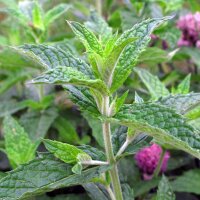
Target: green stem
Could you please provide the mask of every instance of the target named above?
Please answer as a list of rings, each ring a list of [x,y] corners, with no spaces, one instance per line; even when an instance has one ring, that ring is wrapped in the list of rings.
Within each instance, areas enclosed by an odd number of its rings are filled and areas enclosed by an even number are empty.
[[[40,102],[43,98],[44,96],[44,85],[39,85],[38,92]]]
[[[164,160],[164,156],[166,152],[167,151],[163,148],[162,147],[162,152],[157,166],[154,172],[153,177],[158,177],[159,174],[161,169],[162,164]]]
[[[122,192],[120,183],[118,171],[117,167],[117,163],[116,163],[114,155],[113,150],[112,144],[111,137],[110,123],[108,122],[104,122],[102,125],[103,135],[105,148],[107,159],[110,165],[113,165],[113,167],[110,171],[111,181],[115,196],[116,200],[123,200]],[[107,96],[108,97],[104,97],[104,104],[102,114],[109,116],[109,97]]]

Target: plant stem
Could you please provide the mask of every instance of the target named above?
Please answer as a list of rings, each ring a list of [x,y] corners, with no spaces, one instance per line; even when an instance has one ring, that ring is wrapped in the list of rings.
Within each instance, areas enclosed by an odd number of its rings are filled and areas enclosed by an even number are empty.
[[[122,192],[119,178],[117,166],[114,155],[113,150],[112,144],[111,137],[110,123],[108,122],[104,122],[102,125],[103,135],[105,148],[107,159],[110,165],[113,165],[113,167],[110,171],[111,181],[115,196],[116,200],[123,200]],[[104,102],[102,114],[109,116],[109,97],[107,96],[105,97],[104,98]]]
[[[161,169],[162,164],[164,159],[164,156],[166,152],[167,151],[163,148],[162,147],[162,152],[157,166],[154,172],[153,177],[158,177],[159,174]]]

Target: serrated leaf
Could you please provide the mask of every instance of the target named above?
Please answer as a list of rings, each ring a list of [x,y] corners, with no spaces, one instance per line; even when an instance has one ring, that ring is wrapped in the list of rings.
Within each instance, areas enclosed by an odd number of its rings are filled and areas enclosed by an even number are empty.
[[[99,42],[94,34],[83,25],[77,22],[68,21],[68,23],[75,34],[78,38],[79,39],[82,41],[86,48],[89,53],[95,52],[96,54],[103,55],[103,50],[100,43]]]
[[[90,13],[89,21],[85,22],[85,26],[100,36],[101,36],[102,42],[105,43],[106,43],[109,38],[111,38],[112,34],[112,28],[108,26],[107,22],[104,19],[104,18],[99,15],[96,11],[92,10]]]
[[[105,94],[109,94],[109,91],[105,84],[99,79],[91,79],[83,73],[73,69],[74,68],[61,66],[50,70],[32,80],[32,83],[38,83],[59,84],[69,84],[79,86],[83,86],[96,90],[97,92],[100,91]]]
[[[99,177],[103,173],[108,170],[109,167],[105,166],[101,167],[97,167],[91,168],[87,170],[83,170],[82,175],[77,175],[72,173],[72,166],[56,159],[55,157],[49,154],[45,154],[27,164],[23,165],[19,167],[15,170],[10,172],[6,177],[0,180],[0,199],[5,200],[9,200],[24,199],[28,198],[47,192],[60,188],[62,188],[70,186],[83,184],[89,182],[92,178]]]
[[[168,90],[165,86],[158,78],[158,77],[153,75],[147,71],[143,69],[137,68],[134,69],[134,70],[138,75],[147,88],[150,93],[152,97],[152,98],[157,99],[160,97],[169,95],[170,94]]]
[[[184,172],[184,174],[180,176],[175,180],[171,182],[172,187],[174,191],[179,192],[184,192],[193,193],[199,195],[200,195],[200,189],[199,191],[200,185],[200,170],[198,169],[195,169]]]
[[[190,84],[191,74],[190,74],[186,76],[181,82],[178,86],[177,89],[176,88],[173,92],[173,94],[188,94],[190,89]]]
[[[30,138],[29,138],[27,133],[24,131],[23,127],[21,127],[15,119],[11,117],[6,117],[3,122],[3,129],[5,141],[5,149],[8,156],[9,160],[11,164],[14,168],[21,164],[27,163],[28,161],[32,160],[35,156],[36,145],[35,144],[31,142]]]
[[[162,144],[166,144],[170,145],[175,148],[182,150],[200,159],[200,135],[196,133],[194,129],[189,125],[187,124],[185,119],[174,111],[164,106],[159,105],[154,103],[144,103],[142,104],[136,104],[124,105],[118,113],[114,117],[114,118],[110,120],[116,122],[122,125],[130,127],[138,131],[143,132],[153,137]]]
[[[93,115],[95,116],[99,116],[100,113],[99,112],[97,108],[94,100],[88,89],[89,88],[78,87],[78,88],[71,85],[63,85],[63,88],[70,92],[70,97],[73,102],[80,107],[81,110],[84,111],[88,112]]]
[[[149,19],[133,26],[132,28],[124,32],[118,40],[118,44],[122,42],[128,38],[132,38],[134,37],[138,38],[137,40],[126,47],[119,59],[119,61],[116,68],[114,73],[113,80],[111,88],[111,92],[115,91],[120,87],[130,74],[134,65],[135,65],[138,58],[141,52],[143,52],[147,46],[149,41],[150,41],[150,35],[157,26],[170,19],[172,18],[170,17],[164,17],[166,18],[161,18]]]
[[[66,163],[75,163],[79,160],[77,158],[79,154],[83,154],[88,155],[85,152],[78,148],[72,145],[60,142],[47,139],[43,140],[44,143],[46,148],[58,158],[65,162]],[[88,156],[89,158],[89,155]]]
[[[176,199],[175,194],[174,194],[171,186],[167,178],[167,176],[166,178],[163,174],[161,181],[159,182],[158,189],[157,193],[156,200],[174,200]]]
[[[34,7],[32,13],[33,23],[34,27],[35,27],[42,30],[43,32],[45,28],[44,29],[43,16],[42,9],[37,1],[34,2]]]
[[[82,72],[87,75],[93,78],[93,74],[90,67],[82,60],[74,57],[70,52],[63,51],[61,48],[56,48],[52,46],[43,45],[27,44],[16,48],[15,49],[18,53],[35,62],[40,66],[46,69],[52,69],[59,66],[63,66],[70,67]]]
[[[44,25],[47,27],[54,21],[67,11],[71,6],[67,4],[61,3],[63,4],[59,4],[54,7],[46,12],[45,16],[44,17]]]
[[[143,101],[142,97],[139,96],[137,92],[135,92],[135,103],[144,103],[144,99]]]
[[[34,143],[42,138],[44,138],[47,132],[58,115],[57,109],[51,108],[50,108],[46,110],[43,110],[43,112],[37,111],[31,111],[27,112],[21,116],[20,121],[20,123],[24,128],[28,134],[30,138]]]
[[[187,94],[183,94],[171,95],[164,97],[161,98],[156,102],[160,104],[176,110],[177,114],[178,113],[184,114],[193,109],[200,104],[200,93],[191,93]]]

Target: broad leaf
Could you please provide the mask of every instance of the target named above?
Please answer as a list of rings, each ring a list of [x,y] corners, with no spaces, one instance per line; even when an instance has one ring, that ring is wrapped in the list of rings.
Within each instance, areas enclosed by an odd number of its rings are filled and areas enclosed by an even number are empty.
[[[134,65],[135,65],[138,58],[141,52],[144,51],[147,46],[149,41],[150,41],[150,35],[156,27],[165,21],[171,19],[171,17],[164,17],[166,18],[161,18],[149,19],[133,26],[132,28],[124,32],[119,39],[117,43],[121,43],[129,38],[134,38],[132,37],[139,38],[126,47],[119,59],[119,61],[114,72],[113,80],[111,88],[112,93],[113,92],[119,88],[127,78],[130,74]]]
[[[107,41],[112,35],[112,28],[108,26],[107,22],[96,12],[93,9],[90,14],[89,20],[85,23],[85,26],[101,37],[103,43],[105,44]]]
[[[54,7],[47,12],[44,17],[44,24],[47,28],[49,25],[49,24],[56,20],[58,18],[68,10],[71,6],[67,4],[63,4],[65,3],[61,4],[60,4]]]
[[[94,33],[89,30],[83,25],[77,22],[68,21],[68,23],[77,37],[82,41],[86,48],[89,53],[91,53],[95,52],[96,54],[103,55],[103,50],[99,42],[94,34]]]
[[[30,138],[34,143],[42,138],[44,138],[47,132],[58,115],[57,110],[53,108],[49,108],[49,109],[42,111],[44,112],[36,111],[31,111],[27,112],[21,116],[20,121],[20,123],[24,128],[29,135]]]
[[[76,163],[78,160],[78,156],[79,154],[83,154],[88,155],[85,152],[76,147],[75,146],[60,142],[47,139],[43,140],[44,143],[46,148],[58,158],[65,162],[66,163]],[[88,160],[90,157],[91,156],[88,156]]]
[[[52,155],[46,154],[39,157],[27,164],[23,165],[19,167],[15,170],[10,172],[6,177],[0,180],[0,198],[3,200],[12,200],[29,198],[37,195],[57,189],[66,187],[70,186],[83,184],[89,182],[93,178],[98,177],[107,170],[108,170],[108,166],[100,167],[96,167],[88,169],[83,171],[81,175],[73,174],[72,171],[72,166],[56,159]]]
[[[6,117],[4,120],[3,125],[3,129],[5,140],[5,149],[11,164],[14,168],[21,164],[27,163],[28,161],[32,160],[35,156],[36,145],[33,143],[31,141],[27,134],[24,130],[18,123],[18,122],[11,117]]]
[[[167,107],[152,103],[142,103],[140,104],[136,104],[124,105],[118,113],[114,117],[114,118],[110,120],[116,122],[122,125],[130,127],[137,131],[144,132],[149,135],[153,137],[162,144],[167,144],[173,146],[173,147],[184,151],[200,159],[200,135],[196,133],[194,129],[189,125],[188,125],[183,117],[175,112],[175,111],[168,108]]]
[[[160,104],[176,110],[177,113],[185,114],[186,113],[194,108],[199,105],[200,105],[200,93],[188,93],[190,94],[185,94],[169,95],[170,96],[160,98],[160,99],[156,102]]]
[[[176,199],[171,186],[167,178],[163,175],[162,178],[159,183],[158,188],[156,200],[174,200]]]
[[[105,94],[109,94],[109,92],[105,84],[99,79],[91,79],[87,76],[81,72],[77,71],[70,67],[57,67],[55,68],[50,70],[32,80],[32,83],[38,83],[59,84],[68,84],[80,86],[83,86],[96,90],[97,92],[100,91]]]
[[[199,195],[200,195],[200,189],[199,191],[200,185],[200,170],[198,169],[194,169],[186,172],[182,175],[180,176],[175,180],[171,182],[172,187],[174,191],[179,192],[184,192],[193,193]]]
[[[134,69],[134,70],[138,75],[147,88],[150,93],[152,97],[152,98],[157,99],[160,97],[169,95],[170,94],[168,90],[165,86],[158,78],[158,77],[153,75],[147,71],[143,69],[137,68]]]
[[[92,72],[90,68],[84,61],[74,57],[70,52],[63,51],[62,49],[53,47],[54,46],[40,45],[31,44],[28,44],[15,48],[16,51],[24,56],[35,62],[40,66],[45,68],[46,69],[52,69],[59,66],[63,66],[70,67],[82,72],[87,75],[93,77]]]

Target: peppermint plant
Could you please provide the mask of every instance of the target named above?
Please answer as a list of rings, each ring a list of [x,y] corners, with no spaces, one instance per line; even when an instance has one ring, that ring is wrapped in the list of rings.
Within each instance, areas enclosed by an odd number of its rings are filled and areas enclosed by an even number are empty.
[[[150,36],[154,29],[172,17],[165,17],[146,20],[134,26],[120,35],[116,33],[113,34],[111,29],[104,21],[100,21],[101,27],[101,34],[95,33],[91,31],[87,24],[83,25],[77,22],[68,21],[69,25],[78,39],[82,42],[85,47],[87,56],[87,61],[75,57],[70,53],[60,48],[46,45],[36,45],[28,44],[15,48],[20,54],[34,61],[45,69],[44,73],[32,80],[31,83],[38,84],[50,84],[61,85],[69,93],[72,100],[83,111],[96,118],[101,121],[102,129],[102,133],[104,144],[104,151],[88,145],[75,146],[57,141],[46,139],[42,139],[46,149],[51,153],[39,153],[38,157],[27,163],[21,165],[0,180],[0,199],[6,200],[19,199],[24,199],[60,188],[76,185],[82,185],[86,190],[92,199],[119,200],[123,200],[134,199],[134,191],[126,184],[120,184],[118,165],[119,160],[126,156],[133,154],[153,140],[167,148],[173,148],[182,150],[200,159],[200,136],[196,130],[192,126],[188,124],[185,116],[183,116],[186,110],[194,109],[200,102],[200,94],[196,93],[177,95],[171,95],[167,93],[163,98],[144,102],[138,95],[133,104],[124,104],[128,91],[119,97],[118,91],[132,71],[140,55],[146,48],[150,40]],[[163,184],[161,184],[158,193],[158,200],[163,194],[166,195],[163,191]],[[111,125],[117,125],[116,130],[111,134]],[[184,108],[179,107],[184,103]],[[165,178],[162,179],[167,182]]]

